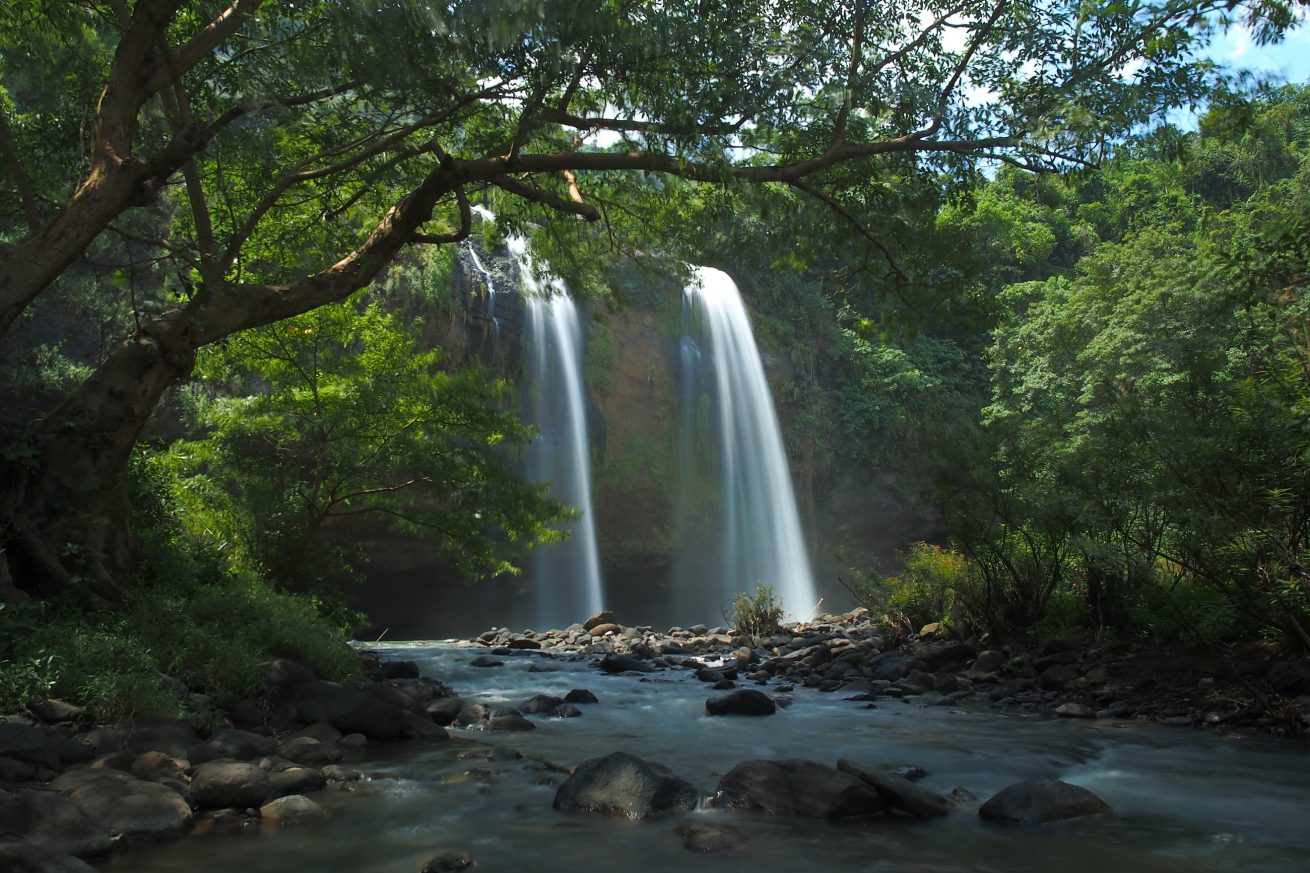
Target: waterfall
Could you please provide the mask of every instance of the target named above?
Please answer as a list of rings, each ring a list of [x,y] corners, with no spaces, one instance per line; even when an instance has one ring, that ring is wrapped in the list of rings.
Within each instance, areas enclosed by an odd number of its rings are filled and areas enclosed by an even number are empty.
[[[518,275],[527,314],[527,356],[528,384],[524,415],[540,432],[528,448],[528,474],[534,482],[551,482],[552,497],[579,510],[580,516],[564,525],[571,535],[566,542],[536,548],[533,558],[537,600],[536,621],[539,627],[562,627],[584,619],[602,608],[602,591],[591,500],[590,456],[583,375],[583,335],[577,307],[559,278],[538,275],[525,239],[513,235],[506,242]]]
[[[684,317],[687,327],[680,349],[684,427],[684,453],[700,439],[700,427],[709,426],[720,487],[718,511],[722,524],[717,545],[721,560],[717,585],[705,586],[693,577],[679,581],[697,586],[698,590],[682,594],[680,606],[684,611],[694,608],[703,621],[713,617],[735,592],[753,592],[757,584],[772,587],[792,619],[807,619],[816,606],[817,597],[775,409],[742,298],[733,280],[724,271],[696,266],[693,278],[684,290]],[[707,415],[701,415],[702,397],[708,402]],[[684,492],[691,485],[684,479]]]

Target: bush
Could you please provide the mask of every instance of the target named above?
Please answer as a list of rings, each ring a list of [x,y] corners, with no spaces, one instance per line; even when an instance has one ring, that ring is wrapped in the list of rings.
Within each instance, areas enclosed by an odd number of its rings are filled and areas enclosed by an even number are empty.
[[[345,641],[362,618],[311,596],[282,593],[250,569],[231,564],[213,545],[186,534],[176,520],[160,480],[138,474],[133,529],[141,552],[135,574],[125,581],[126,599],[112,608],[93,610],[65,601],[0,608],[0,712],[17,711],[32,699],[56,696],[86,707],[100,720],[177,715],[184,711],[187,692],[209,693],[221,706],[261,692],[260,660],[283,656],[301,662],[323,679],[346,680],[359,675],[359,658]]]
[[[724,617],[732,628],[738,632],[753,637],[768,636],[778,632],[783,610],[772,588],[764,586],[758,586],[753,594],[737,592],[730,603],[723,610]]]
[[[889,624],[915,632],[925,624],[938,621],[950,623],[954,617],[957,595],[965,584],[970,568],[967,559],[960,552],[923,542],[912,544],[908,552],[901,556],[902,570],[893,576],[855,573],[851,590],[858,603],[876,614],[886,614]]]

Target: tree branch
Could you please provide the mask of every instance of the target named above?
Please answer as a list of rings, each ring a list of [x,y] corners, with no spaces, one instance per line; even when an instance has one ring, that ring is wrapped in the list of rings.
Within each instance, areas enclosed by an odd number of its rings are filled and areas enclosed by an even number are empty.
[[[516,180],[508,176],[500,176],[489,180],[493,185],[524,199],[543,204],[557,211],[578,216],[590,222],[599,220],[601,216],[597,208],[584,202],[579,191],[576,199],[566,199],[554,193],[531,184]],[[571,192],[577,192],[576,179],[571,184]],[[570,170],[564,168],[562,172],[571,174]]]
[[[853,104],[863,49],[865,18],[865,0],[853,0],[855,7],[855,24],[851,47],[851,58],[843,103],[834,124],[834,133],[831,141],[834,146],[843,141]]]
[[[846,207],[830,195],[801,180],[793,180],[790,185],[823,203],[843,218],[862,236],[876,247],[886,260],[891,271],[903,281],[908,281],[909,277],[899,265],[886,245]]]
[[[29,231],[33,233],[39,232],[42,226],[41,218],[35,189],[22,163],[16,148],[11,138],[7,115],[4,111],[0,110],[0,152],[15,182]]]

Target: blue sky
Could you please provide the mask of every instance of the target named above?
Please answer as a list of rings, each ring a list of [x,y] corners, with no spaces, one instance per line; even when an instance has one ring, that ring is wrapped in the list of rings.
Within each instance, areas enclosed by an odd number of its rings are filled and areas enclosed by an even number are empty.
[[[1310,81],[1310,25],[1303,10],[1300,26],[1288,34],[1282,43],[1269,46],[1258,46],[1245,26],[1238,25],[1216,38],[1207,53],[1210,58],[1231,68],[1248,70],[1255,73],[1272,74],[1290,83],[1302,83]]]

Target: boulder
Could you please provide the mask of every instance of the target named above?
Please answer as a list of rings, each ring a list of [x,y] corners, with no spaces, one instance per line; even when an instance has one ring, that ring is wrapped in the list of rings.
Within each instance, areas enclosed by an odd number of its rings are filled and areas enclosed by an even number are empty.
[[[1310,694],[1310,659],[1302,658],[1276,662],[1268,671],[1267,678],[1270,685],[1281,695],[1292,698]]]
[[[590,629],[589,632],[593,637],[601,637],[610,634],[617,634],[622,632],[622,627],[616,623],[602,623]]]
[[[1004,788],[985,802],[979,809],[979,817],[994,822],[1020,824],[1041,824],[1113,812],[1111,807],[1085,788],[1056,780],[1028,780]]]
[[[36,768],[29,763],[8,757],[0,757],[0,784],[13,784],[26,782],[35,778]]]
[[[671,774],[668,768],[623,752],[615,752],[606,756],[584,761],[560,787],[554,797],[554,809],[570,812],[583,812],[622,816],[635,820],[650,819],[692,810],[697,806],[698,794],[691,784]]]
[[[342,758],[342,752],[337,741],[324,741],[308,736],[293,736],[278,746],[277,753],[280,757],[296,763],[319,766],[339,762]]]
[[[371,739],[392,739],[400,735],[404,726],[401,709],[385,702],[372,695],[331,682],[316,680],[294,688],[292,699],[302,719],[311,722],[326,722],[343,733],[359,732]]]
[[[765,716],[774,714],[777,709],[775,702],[768,695],[753,689],[739,689],[723,696],[706,699],[706,710],[710,716],[727,715],[754,716]]]
[[[149,751],[137,756],[130,768],[131,774],[136,778],[147,781],[156,782],[166,778],[178,778],[190,765],[187,761],[178,759],[158,751]]]
[[[942,647],[921,656],[926,665],[926,669],[932,672],[961,669],[968,662],[974,660],[978,653],[975,647],[966,643],[961,643]]]
[[[267,798],[278,798],[322,789],[327,784],[327,778],[321,771],[308,767],[291,767],[271,773],[268,779]]]
[[[187,756],[192,764],[196,765],[219,759],[252,760],[278,754],[278,745],[272,738],[240,729],[229,728],[215,731],[208,740],[193,747]]]
[[[824,819],[835,819],[876,814],[884,811],[887,806],[875,790],[856,777],[816,762],[804,760],[754,760],[738,764],[721,779],[715,799],[716,805],[730,808],[760,810],[769,814]]]
[[[45,846],[16,840],[0,838],[0,869],[8,873],[96,873],[95,868],[70,854],[66,854]]]
[[[27,709],[40,720],[47,723],[58,723],[81,720],[86,714],[85,709],[62,700],[56,699],[34,700],[27,705]]]
[[[552,710],[552,716],[556,718],[571,718],[581,716],[582,712],[579,708],[571,704],[566,703],[562,703]]]
[[[628,655],[615,653],[605,654],[599,665],[603,671],[609,673],[619,673],[627,671],[633,671],[646,673],[654,672],[656,668],[650,664],[638,658]]]
[[[484,655],[476,657],[469,662],[470,666],[484,668],[499,667],[504,665],[504,662]]]
[[[618,620],[615,614],[609,610],[602,610],[589,618],[583,622],[583,629],[589,633],[598,626],[606,624],[617,624]]]
[[[295,732],[287,739],[306,738],[313,739],[321,743],[338,743],[343,736],[342,732],[326,722],[316,722],[302,729]]]
[[[1000,669],[1004,662],[1004,654],[997,650],[985,650],[980,653],[971,666],[970,670],[980,674],[993,673]]]
[[[117,770],[88,768],[65,774],[51,783],[51,787],[61,791],[71,800],[97,825],[107,831],[112,839],[118,839],[129,846],[146,844],[180,837],[189,826],[192,818],[191,808],[179,793],[164,785],[139,779]]]
[[[263,822],[277,826],[292,826],[309,822],[324,820],[328,817],[326,811],[318,804],[302,795],[294,794],[274,800],[260,807],[260,817]]]
[[[585,689],[572,689],[564,696],[564,701],[568,703],[579,704],[589,704],[598,703],[598,699],[596,695],[590,691]]]
[[[36,767],[58,769],[62,766],[59,757],[55,751],[50,748],[49,736],[40,729],[29,725],[18,723],[0,722],[0,756],[15,759]]]
[[[1070,665],[1056,664],[1048,667],[1042,672],[1038,679],[1040,687],[1047,690],[1053,690],[1060,689],[1080,676],[1080,672],[1077,667]]]
[[[925,789],[899,774],[867,770],[845,759],[840,759],[837,764],[838,770],[856,777],[876,791],[889,809],[906,813],[922,819],[938,818],[948,815],[954,807],[947,798]]]
[[[112,847],[109,831],[91,819],[77,804],[61,793],[41,790],[0,793],[0,821],[5,832],[22,838],[28,842],[61,852],[84,857],[105,853]]]
[[[917,660],[916,656],[905,652],[888,652],[870,658],[867,665],[874,675],[870,678],[894,682],[906,677]]]
[[[96,752],[89,744],[73,737],[67,736],[54,727],[48,727],[44,729],[47,737],[47,747],[57,755],[63,767],[89,763],[96,757]]]
[[[192,779],[191,788],[197,803],[206,808],[239,807],[258,807],[263,803],[269,792],[269,774],[255,764],[235,762],[209,762],[197,768]]]
[[[450,697],[434,701],[427,706],[425,710],[434,723],[443,726],[448,726],[455,722],[466,702],[460,698],[456,697]]]
[[[1056,707],[1055,711],[1056,715],[1062,718],[1071,718],[1088,719],[1095,718],[1096,712],[1092,707],[1081,703],[1073,702],[1068,702]]]
[[[417,715],[408,711],[403,711],[401,736],[408,740],[429,741],[437,741],[449,739],[449,734],[444,728],[438,725],[428,717]]]
[[[277,658],[260,663],[261,674],[270,700],[277,702],[290,699],[295,688],[315,681],[315,676],[310,669],[289,659]]]
[[[396,661],[382,661],[380,667],[383,677],[388,680],[399,679],[416,679],[421,675],[418,665],[415,661],[400,660]]]
[[[565,702],[562,698],[539,693],[526,702],[519,710],[525,715],[549,715],[559,706]]]
[[[491,716],[486,723],[486,730],[493,731],[524,731],[536,729],[535,724],[521,715],[513,712],[505,712]]]

